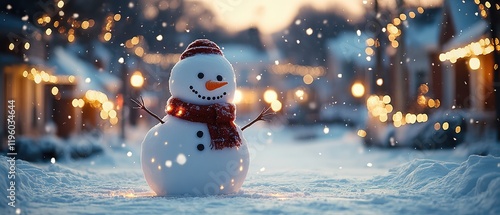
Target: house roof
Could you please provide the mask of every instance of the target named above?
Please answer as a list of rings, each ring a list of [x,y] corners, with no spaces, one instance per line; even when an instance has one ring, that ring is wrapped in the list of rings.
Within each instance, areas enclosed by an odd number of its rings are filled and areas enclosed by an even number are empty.
[[[445,1],[445,8],[444,15],[449,15],[450,20],[453,25],[454,33],[453,37],[446,42],[443,46],[442,51],[448,51],[452,49],[458,48],[470,43],[476,41],[481,38],[484,34],[488,32],[489,26],[488,22],[481,18],[478,6],[471,0],[466,1],[450,0]]]
[[[443,19],[442,12],[443,10],[440,8],[433,8],[431,9],[426,9],[424,13],[416,16],[415,18],[407,20],[405,29],[405,42],[409,47],[416,48],[422,48],[426,50],[437,50],[439,46],[439,35],[441,27],[441,23]]]
[[[61,47],[58,47],[54,49],[53,55],[49,61],[51,65],[55,66],[55,74],[60,75],[74,76],[78,79],[77,83],[77,94],[82,95],[88,90],[97,90],[103,92],[116,92],[119,88],[121,84],[119,79],[112,75],[105,72],[100,72],[91,65],[79,59],[75,55]],[[89,77],[89,82],[85,80]]]
[[[361,33],[359,37],[355,32],[343,32],[338,36],[332,39],[328,39],[326,43],[326,47],[329,53],[339,60],[344,61],[350,61],[362,66],[374,66],[374,59],[367,61],[365,52],[366,46],[366,40],[369,38],[373,38],[372,34]]]

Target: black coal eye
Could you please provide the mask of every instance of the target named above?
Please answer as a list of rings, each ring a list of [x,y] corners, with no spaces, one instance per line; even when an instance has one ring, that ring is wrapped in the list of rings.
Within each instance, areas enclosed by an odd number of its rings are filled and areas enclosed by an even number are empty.
[[[198,143],[197,148],[199,151],[203,151],[205,147],[204,146],[203,144],[199,144]]]
[[[223,79],[224,78],[220,75],[218,75],[217,78],[218,81],[222,81]]]
[[[197,73],[199,74],[197,75],[199,79],[203,79],[204,78],[204,74],[200,72],[201,73]]]

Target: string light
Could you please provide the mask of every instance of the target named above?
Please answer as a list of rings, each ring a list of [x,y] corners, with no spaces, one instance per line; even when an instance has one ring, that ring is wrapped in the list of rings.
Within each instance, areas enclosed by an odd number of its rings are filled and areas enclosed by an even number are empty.
[[[284,75],[288,74],[302,76],[310,75],[312,78],[316,78],[325,75],[325,68],[320,66],[312,67],[314,66],[308,66],[296,65],[288,63],[289,64],[283,64],[273,65],[270,67],[270,71],[278,75]]]
[[[439,54],[439,60],[443,62],[446,61],[450,61],[451,63],[455,63],[458,59],[482,55],[486,55],[494,51],[495,48],[492,42],[492,39],[488,38],[484,38],[476,42],[473,42],[463,47],[454,49],[444,53]],[[495,47],[500,50],[500,46]],[[499,38],[495,38],[496,41]]]
[[[428,115],[425,113],[404,113],[400,111],[393,113],[394,109],[391,103],[391,97],[388,95],[381,96],[373,95],[368,98],[366,103],[369,114],[373,117],[384,123],[391,119],[394,126],[396,127],[400,127],[407,124],[423,123],[428,121]],[[429,103],[429,108],[438,108],[440,101],[437,99],[432,99],[433,104]],[[360,131],[362,130],[358,131],[358,136],[364,137],[367,134]],[[389,117],[391,113],[393,117]]]

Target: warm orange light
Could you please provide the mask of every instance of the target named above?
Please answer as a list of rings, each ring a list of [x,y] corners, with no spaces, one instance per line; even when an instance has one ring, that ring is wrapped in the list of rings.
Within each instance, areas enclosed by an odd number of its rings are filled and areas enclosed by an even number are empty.
[[[308,85],[312,83],[314,81],[313,77],[309,74],[306,74],[303,78],[304,83]]]
[[[282,108],[282,103],[278,100],[273,100],[275,101],[271,102],[271,109],[275,112],[277,112],[281,110]]]
[[[243,98],[243,94],[241,90],[237,89],[236,88],[235,94],[233,99],[233,103],[237,104],[241,103],[241,102]]]
[[[481,64],[480,60],[476,57],[473,57],[469,59],[469,66],[472,70],[476,70],[480,68]]]
[[[135,71],[131,77],[130,80],[131,85],[136,88],[139,88],[143,86],[144,82],[144,78],[141,72],[139,71]]]
[[[277,92],[271,89],[269,89],[264,92],[264,99],[267,103],[271,103],[276,100],[278,99],[278,94],[276,93]]]
[[[353,84],[351,88],[351,92],[354,97],[359,98],[363,96],[365,92],[365,88],[362,83],[357,82]]]

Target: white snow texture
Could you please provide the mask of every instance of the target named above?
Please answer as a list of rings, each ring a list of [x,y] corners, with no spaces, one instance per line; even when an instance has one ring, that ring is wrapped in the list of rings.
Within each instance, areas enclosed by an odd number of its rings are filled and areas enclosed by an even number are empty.
[[[90,159],[51,164],[35,164],[18,160],[16,166],[16,206],[22,214],[230,214],[323,214],[327,213],[342,214],[500,214],[500,158],[493,156],[468,155],[464,149],[428,151],[365,149],[356,135],[342,127],[331,127],[328,134],[323,133],[323,127],[317,126],[313,130],[318,138],[305,142],[292,138],[299,133],[311,132],[289,128],[271,129],[260,127],[253,127],[245,131],[252,160],[247,179],[237,194],[193,197],[156,197],[147,184],[141,172],[138,140],[133,141],[122,149],[107,149],[104,154]],[[1,183],[0,214],[12,214],[16,210],[7,205],[7,183]],[[0,175],[7,176],[10,168],[3,155],[0,164]]]

